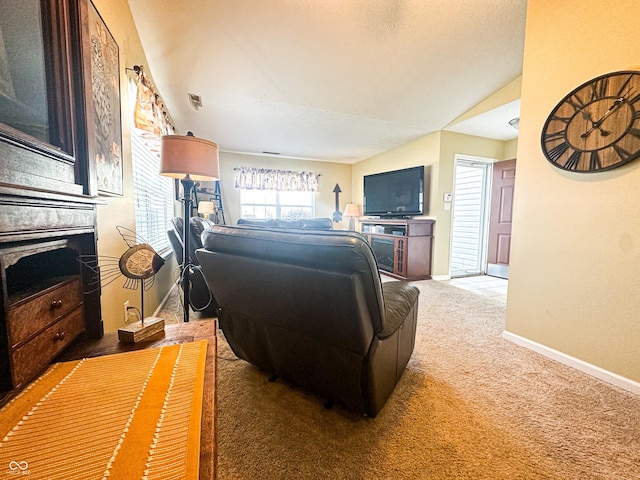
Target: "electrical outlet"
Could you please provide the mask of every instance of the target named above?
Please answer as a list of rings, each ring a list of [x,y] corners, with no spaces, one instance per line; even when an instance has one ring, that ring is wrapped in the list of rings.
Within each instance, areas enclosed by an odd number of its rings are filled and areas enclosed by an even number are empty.
[[[124,322],[127,323],[128,323],[128,319],[129,311],[128,313],[129,305],[129,300],[128,300],[124,302]]]

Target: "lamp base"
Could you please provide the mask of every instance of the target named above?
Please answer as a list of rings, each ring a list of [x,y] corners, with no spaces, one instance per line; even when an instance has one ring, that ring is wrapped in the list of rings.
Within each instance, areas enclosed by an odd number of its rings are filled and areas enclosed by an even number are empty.
[[[118,338],[120,342],[129,343],[136,343],[145,339],[159,332],[164,330],[165,323],[163,318],[155,317],[148,317],[142,322],[136,322],[128,325],[118,330]]]
[[[191,262],[189,250],[190,240],[190,219],[192,215],[192,192],[195,186],[195,183],[188,174],[179,181],[183,187],[183,193],[184,195],[182,200],[184,204],[183,231],[183,257],[182,278],[183,300],[183,322],[188,324],[189,320],[190,279],[189,281]]]

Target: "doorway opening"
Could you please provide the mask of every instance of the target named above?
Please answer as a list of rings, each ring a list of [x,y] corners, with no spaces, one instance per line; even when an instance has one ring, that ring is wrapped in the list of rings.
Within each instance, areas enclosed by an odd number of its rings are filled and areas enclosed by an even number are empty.
[[[452,223],[450,265],[450,278],[482,274],[486,273],[487,255],[488,220],[490,192],[490,176],[493,159],[456,155],[454,171],[454,186],[452,210]]]

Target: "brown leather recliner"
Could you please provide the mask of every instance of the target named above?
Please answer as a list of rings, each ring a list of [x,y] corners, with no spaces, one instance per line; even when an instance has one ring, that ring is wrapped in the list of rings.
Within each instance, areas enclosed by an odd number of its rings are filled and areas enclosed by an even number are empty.
[[[298,230],[277,228],[214,226],[202,234],[203,248],[196,252],[206,279],[219,304],[218,319],[226,339],[236,355],[270,373],[307,388],[331,401],[340,402],[349,409],[376,416],[393,391],[414,349],[419,290],[411,284],[398,281],[381,283],[373,252],[364,237],[355,232],[343,231]]]

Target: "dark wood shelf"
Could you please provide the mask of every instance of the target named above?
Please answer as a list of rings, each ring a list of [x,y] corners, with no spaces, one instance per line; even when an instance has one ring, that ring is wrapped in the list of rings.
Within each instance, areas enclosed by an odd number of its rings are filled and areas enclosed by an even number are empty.
[[[433,232],[435,220],[427,219],[361,219],[362,232],[371,245],[377,260],[379,269],[389,276],[404,280],[422,280],[431,278],[431,265]]]

